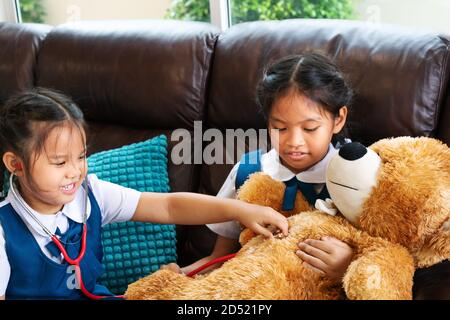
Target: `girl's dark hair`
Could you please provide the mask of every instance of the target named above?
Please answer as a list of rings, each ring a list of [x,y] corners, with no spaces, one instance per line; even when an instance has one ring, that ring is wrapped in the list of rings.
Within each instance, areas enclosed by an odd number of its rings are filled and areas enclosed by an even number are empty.
[[[257,94],[256,99],[266,120],[268,120],[273,105],[276,100],[290,89],[295,89],[317,103],[323,108],[334,116],[338,116],[340,108],[344,106],[348,107],[351,101],[353,93],[339,68],[327,57],[319,53],[306,53],[297,55],[288,56],[276,61],[265,70],[262,78],[257,87]]]
[[[40,88],[36,88],[31,90],[22,92],[14,96],[7,100],[4,106],[0,108],[0,154],[2,155],[8,151],[12,152],[18,156],[23,161],[24,169],[29,173],[31,159],[30,155],[35,152],[36,157],[43,151],[46,140],[51,131],[57,127],[61,127],[68,124],[78,128],[80,133],[85,131],[85,123],[83,113],[73,101],[68,97],[58,92],[48,89]],[[5,168],[3,161],[0,161],[1,164],[0,171],[2,175]]]

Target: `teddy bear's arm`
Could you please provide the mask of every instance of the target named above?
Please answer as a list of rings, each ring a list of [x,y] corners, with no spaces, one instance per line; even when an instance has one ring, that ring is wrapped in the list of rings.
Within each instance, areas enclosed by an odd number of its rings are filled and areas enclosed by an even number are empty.
[[[380,246],[375,249],[371,249],[364,252],[355,260],[349,266],[343,280],[343,283],[346,294],[349,299],[367,300],[372,299],[393,300],[412,299],[412,292],[414,269],[414,263],[412,257],[404,247],[390,245]]]

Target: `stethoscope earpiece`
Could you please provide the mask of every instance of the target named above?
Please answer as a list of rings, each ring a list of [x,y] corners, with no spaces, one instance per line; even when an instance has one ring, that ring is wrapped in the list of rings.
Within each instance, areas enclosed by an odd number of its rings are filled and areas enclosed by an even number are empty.
[[[15,164],[15,170],[19,171],[22,170],[23,170],[22,164],[19,162]]]
[[[23,166],[21,162],[19,160],[15,159],[12,161],[12,165],[14,169],[14,172],[23,170]]]

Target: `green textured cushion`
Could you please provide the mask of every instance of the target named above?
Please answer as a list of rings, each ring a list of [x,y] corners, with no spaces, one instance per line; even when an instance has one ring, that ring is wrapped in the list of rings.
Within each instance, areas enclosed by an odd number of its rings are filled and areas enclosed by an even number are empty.
[[[103,265],[106,271],[98,281],[106,286],[115,294],[122,294],[126,289],[128,284],[159,269],[160,265],[176,261],[176,239],[175,226],[149,223],[133,222],[110,223],[103,228],[102,234],[103,252],[104,250]],[[169,192],[169,182],[167,168],[167,138],[162,135],[149,140],[94,154],[88,157],[89,173],[95,173],[100,179],[111,182],[140,191],[161,192]]]

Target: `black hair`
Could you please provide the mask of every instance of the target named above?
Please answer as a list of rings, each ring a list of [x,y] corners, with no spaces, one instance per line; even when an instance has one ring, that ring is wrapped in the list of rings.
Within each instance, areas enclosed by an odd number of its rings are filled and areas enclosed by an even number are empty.
[[[297,90],[313,101],[317,102],[323,109],[329,112],[336,118],[339,114],[339,110],[344,106],[349,107],[353,96],[353,92],[340,69],[329,58],[322,54],[315,52],[309,52],[309,53],[287,56],[276,61],[268,66],[257,86],[256,95],[256,100],[266,120],[269,120],[270,113],[275,101],[292,89]]]
[[[78,129],[80,133],[84,133],[86,127],[84,117],[82,112],[78,107],[70,98],[63,94],[53,90],[42,88],[35,88],[17,94],[8,99],[5,104],[0,110],[0,156],[9,151],[18,156],[23,161],[23,170],[29,173],[31,159],[30,155],[34,152],[37,157],[44,149],[45,143],[49,134],[54,128],[61,127],[68,124],[73,126]],[[2,175],[5,168],[3,161],[1,161],[0,172]]]

